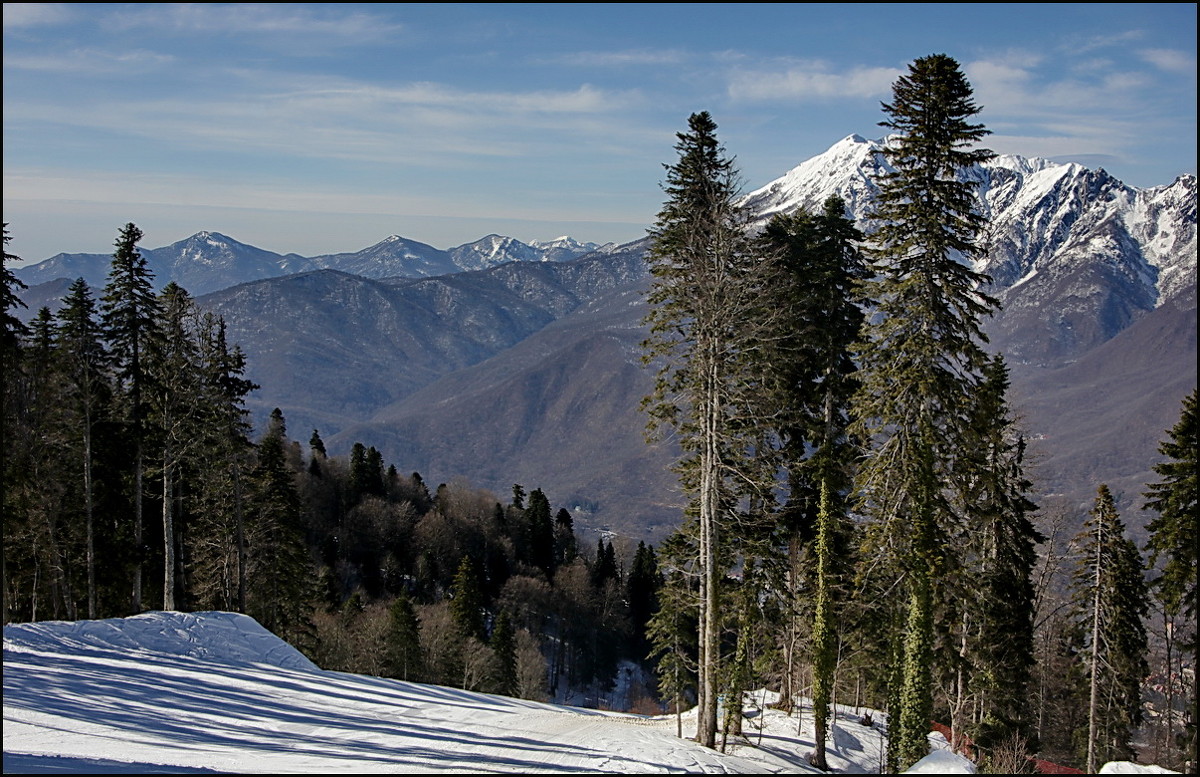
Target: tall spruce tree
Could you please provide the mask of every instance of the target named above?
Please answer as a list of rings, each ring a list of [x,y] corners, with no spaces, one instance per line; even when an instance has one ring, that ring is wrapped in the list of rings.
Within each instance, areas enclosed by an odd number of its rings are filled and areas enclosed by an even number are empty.
[[[1147,526],[1150,536],[1148,547],[1151,553],[1151,565],[1165,558],[1162,574],[1155,582],[1170,612],[1195,616],[1197,599],[1197,515],[1200,508],[1197,468],[1197,448],[1200,437],[1200,423],[1197,418],[1197,393],[1195,389],[1184,400],[1180,420],[1168,433],[1169,438],[1160,443],[1159,450],[1164,459],[1153,467],[1161,481],[1151,484],[1146,494],[1146,508],[1159,513]]]
[[[131,610],[136,613],[142,609],[143,574],[147,550],[144,538],[144,447],[146,428],[147,352],[158,336],[156,323],[159,318],[159,305],[153,290],[153,275],[136,246],[144,234],[132,223],[128,223],[120,230],[102,300],[102,320],[110,352],[113,356],[124,405],[124,413],[132,441],[134,473],[133,500],[134,509],[133,526],[135,564],[131,589]]]
[[[251,475],[250,513],[254,516],[248,532],[247,611],[266,628],[299,648],[310,637],[314,571],[304,539],[301,523],[299,497],[288,460],[286,447],[288,443],[285,420],[281,411],[277,408],[272,411],[266,432],[259,444],[257,463]]]
[[[1195,388],[1183,401],[1183,408],[1178,423],[1168,431],[1168,438],[1160,443],[1159,450],[1164,459],[1153,467],[1160,480],[1150,485],[1146,494],[1146,508],[1159,514],[1147,526],[1150,536],[1147,546],[1152,567],[1163,561],[1161,573],[1154,581],[1154,587],[1169,622],[1175,627],[1177,620],[1191,621],[1190,642],[1182,645],[1183,649],[1191,651],[1193,667],[1197,660],[1197,642],[1195,632],[1197,596],[1197,515],[1200,510],[1198,502],[1197,449],[1200,432],[1197,417],[1197,395]],[[1191,692],[1191,720],[1182,733],[1180,743],[1193,764],[1200,762],[1196,724],[1200,721],[1200,694],[1193,685]]]
[[[874,218],[880,225],[872,237],[877,280],[869,286],[869,296],[878,302],[877,314],[860,349],[862,389],[855,404],[860,431],[874,446],[857,477],[863,510],[874,519],[869,535],[871,556],[893,559],[892,571],[902,581],[904,622],[897,651],[899,687],[890,689],[896,708],[889,707],[889,766],[896,771],[909,766],[928,753],[927,735],[933,709],[934,590],[953,550],[947,540],[960,518],[947,495],[958,475],[954,466],[968,437],[963,420],[986,361],[980,319],[991,312],[996,302],[979,290],[989,279],[966,264],[977,253],[976,238],[985,221],[975,208],[974,183],[958,178],[959,171],[990,158],[990,151],[970,148],[989,133],[982,125],[969,122],[979,111],[957,62],[944,54],[918,58],[894,85],[892,102],[883,105],[889,119],[880,124],[895,131],[883,152],[895,171],[883,175]]]
[[[648,257],[653,282],[648,296],[650,336],[645,344],[645,361],[659,367],[654,391],[643,405],[649,412],[652,432],[666,425],[676,430],[685,456],[678,469],[684,491],[693,502],[698,518],[698,565],[701,581],[698,742],[710,748],[716,745],[720,638],[720,589],[725,573],[721,550],[730,519],[737,515],[738,491],[753,483],[747,451],[753,447],[756,429],[747,417],[750,374],[744,370],[750,326],[757,320],[759,290],[752,281],[754,268],[744,228],[744,214],[736,203],[738,188],[736,172],[717,140],[715,123],[706,111],[690,116],[687,132],[678,134],[678,162],[668,167],[665,188],[667,199],[650,234],[652,242]]]
[[[851,349],[860,336],[864,317],[855,288],[866,276],[865,261],[857,245],[863,236],[846,215],[844,200],[831,196],[817,215],[804,211],[772,218],[759,240],[772,273],[763,302],[788,314],[774,318],[775,328],[764,337],[762,369],[768,374],[769,402],[783,448],[783,463],[788,472],[789,500],[782,514],[780,532],[790,551],[805,543],[811,544],[815,561],[815,581],[792,581],[783,589],[798,592],[802,585],[814,591],[812,634],[814,716],[817,728],[813,764],[826,769],[825,742],[838,636],[834,600],[847,573],[849,525],[847,500],[855,451],[848,434],[850,400],[857,385]]]
[[[95,533],[94,431],[107,409],[112,394],[108,380],[109,356],[104,346],[95,301],[84,279],[80,277],[73,282],[58,316],[57,348],[66,378],[65,391],[73,426],[79,436],[86,539],[87,618],[97,619],[96,550]]]
[[[1129,760],[1133,755],[1132,736],[1142,721],[1141,682],[1148,674],[1146,655],[1147,639],[1144,622],[1149,606],[1143,563],[1135,545],[1124,536],[1125,528],[1117,512],[1111,492],[1106,485],[1100,485],[1090,517],[1078,539],[1081,549],[1080,559],[1075,574],[1076,615],[1087,630],[1084,651],[1088,684],[1088,727],[1086,739],[1086,771],[1095,775],[1099,766],[1110,760]]]
[[[16,278],[7,265],[20,260],[19,256],[8,252],[11,235],[6,221],[3,225],[3,257],[0,263],[0,512],[3,516],[4,538],[10,537],[15,519],[15,510],[10,509],[9,500],[10,491],[8,486],[15,474],[10,448],[13,435],[15,409],[14,394],[21,353],[21,341],[28,333],[28,327],[14,314],[16,309],[27,307],[17,294],[27,286]],[[6,624],[10,619],[8,548],[6,543],[0,562],[3,566],[0,582],[3,586],[3,619]]]
[[[160,336],[147,361],[151,382],[148,405],[157,439],[162,485],[163,565],[163,610],[177,610],[182,593],[179,589],[180,569],[180,531],[177,525],[181,474],[185,465],[200,446],[202,414],[205,400],[198,342],[199,312],[187,291],[173,281],[164,288],[160,298],[161,317],[157,326]]]
[[[1027,496],[1033,485],[1024,474],[1025,445],[1008,408],[1008,368],[1001,356],[994,357],[984,369],[984,380],[970,409],[972,436],[964,452],[963,469],[968,471],[961,500],[969,521],[955,542],[972,556],[963,576],[966,589],[960,612],[974,626],[966,629],[970,668],[974,677],[958,686],[978,696],[977,717],[981,720],[973,738],[978,747],[991,748],[1017,735],[1028,739],[1033,718],[1030,714],[1028,688],[1034,663],[1034,613],[1036,605],[1033,572],[1037,559],[1036,546],[1045,540],[1030,519],[1037,507]],[[962,731],[962,720],[955,719],[952,727]]]
[[[192,558],[191,578],[196,586],[197,599],[206,607],[246,612],[247,549],[246,544],[246,474],[251,468],[252,445],[249,438],[251,430],[245,407],[246,396],[259,386],[245,378],[246,359],[239,347],[228,345],[226,325],[222,318],[206,312],[200,319],[200,361],[203,421],[201,427],[204,473],[198,484],[199,518]]]

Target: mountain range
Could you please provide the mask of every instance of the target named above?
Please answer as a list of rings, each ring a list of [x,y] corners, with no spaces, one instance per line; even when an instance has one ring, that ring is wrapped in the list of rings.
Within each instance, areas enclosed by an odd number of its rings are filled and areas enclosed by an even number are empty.
[[[305,257],[294,253],[283,255],[245,244],[218,232],[203,231],[163,248],[138,248],[160,287],[174,281],[196,296],[247,282],[327,268],[368,278],[427,277],[488,268],[512,261],[567,261],[602,247],[592,243],[580,243],[566,236],[549,241],[527,244],[512,238],[491,234],[474,242],[442,250],[420,242],[393,235],[361,251]],[[111,261],[111,253],[60,253],[36,264],[14,269],[14,274],[29,287],[60,279],[83,277],[92,288],[104,287]]]
[[[682,500],[669,466],[677,452],[671,441],[647,446],[638,402],[649,390],[651,375],[641,366],[647,239],[620,246],[582,246],[567,239],[536,246],[493,235],[445,252],[395,236],[357,253],[310,257],[273,254],[213,233],[202,233],[165,248],[144,251],[161,284],[175,279],[228,320],[231,337],[248,353],[250,377],[262,386],[249,403],[258,421],[276,406],[284,411],[293,437],[304,440],[317,428],[333,453],[344,453],[357,441],[379,448],[386,461],[435,483],[460,477],[503,496],[514,482],[543,490],[585,527],[658,540],[679,521]],[[962,173],[978,184],[979,206],[991,225],[975,268],[990,275],[1002,310],[984,324],[993,350],[1004,353],[1012,369],[1012,400],[1030,440],[1030,469],[1044,513],[1064,512],[1072,525],[1081,523],[1101,482],[1109,484],[1136,535],[1142,531],[1141,493],[1152,480],[1158,442],[1178,418],[1182,399],[1196,384],[1196,179],[1188,174],[1160,187],[1131,188],[1102,170],[1006,155]],[[851,216],[869,233],[877,177],[888,170],[881,143],[852,135],[744,198],[758,228],[776,213],[819,206],[833,193],[844,198]],[[62,296],[67,279],[81,275],[95,286],[103,286],[107,255],[61,255],[15,272],[31,287],[23,296],[31,309]]]

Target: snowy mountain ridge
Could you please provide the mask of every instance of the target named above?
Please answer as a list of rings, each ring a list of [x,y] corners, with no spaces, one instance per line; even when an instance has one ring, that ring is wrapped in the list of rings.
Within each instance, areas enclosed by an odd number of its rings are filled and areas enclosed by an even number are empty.
[[[991,275],[1002,298],[1004,292],[1052,266],[1060,277],[1066,268],[1086,266],[1101,257],[1127,278],[1131,293],[1144,295],[1151,307],[1194,291],[1196,260],[1196,177],[1183,174],[1170,184],[1142,189],[1126,185],[1102,169],[1090,170],[1081,165],[1007,154],[961,172],[962,178],[978,183],[979,209],[990,218],[990,231],[982,237],[986,250],[975,268]],[[759,225],[774,215],[801,208],[818,209],[829,196],[838,195],[845,200],[849,213],[867,233],[874,228],[871,216],[880,176],[895,171],[882,155],[887,139],[871,140],[852,134],[772,182],[748,194],[742,202],[755,213]]]
[[[360,251],[306,257],[292,253],[284,255],[261,249],[214,231],[203,231],[161,248],[139,248],[160,287],[174,280],[196,296],[252,281],[327,268],[374,279],[401,277],[430,277],[497,266],[511,261],[569,261],[601,247],[594,243],[580,243],[567,236],[533,246],[510,237],[490,235],[470,243],[444,250],[394,234]],[[111,262],[111,254],[91,253],[60,253],[44,261],[12,270],[26,285],[33,286],[61,278],[72,280],[80,276],[95,289],[103,288]]]

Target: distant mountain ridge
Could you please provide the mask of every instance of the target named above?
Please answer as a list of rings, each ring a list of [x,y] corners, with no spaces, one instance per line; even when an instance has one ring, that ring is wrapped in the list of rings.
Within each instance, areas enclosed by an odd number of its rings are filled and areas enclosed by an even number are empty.
[[[670,465],[677,451],[670,443],[646,446],[638,403],[649,391],[652,375],[640,365],[649,239],[577,254],[569,239],[552,240],[566,251],[489,236],[446,253],[396,236],[355,254],[282,258],[289,276],[266,276],[207,294],[199,301],[224,316],[249,360],[249,377],[264,387],[250,398],[256,421],[279,406],[297,440],[319,428],[332,454],[346,453],[355,441],[377,446],[388,462],[436,482],[461,477],[503,495],[514,482],[543,489],[555,505],[568,506],[582,525],[657,539],[679,520],[683,504]],[[1123,511],[1137,511],[1164,431],[1173,425],[1196,376],[1196,180],[1187,174],[1166,185],[1142,189],[1127,186],[1100,169],[1003,155],[963,173],[979,184],[980,206],[992,221],[977,268],[991,275],[1003,309],[985,324],[992,350],[1004,353],[1013,371],[1013,404],[1027,432],[1040,501],[1061,500],[1073,514],[1085,515],[1099,483],[1111,484]],[[880,142],[852,135],[743,199],[759,226],[775,213],[819,206],[836,193],[867,232],[876,176],[887,169]],[[176,256],[220,267],[222,236],[204,233],[170,247]],[[542,259],[506,261],[527,249],[542,251]],[[1143,521],[1129,516],[1135,534]],[[175,248],[195,240],[192,252]]]
[[[139,248],[160,287],[174,280],[196,296],[252,281],[323,269],[331,269],[373,279],[396,277],[430,277],[465,271],[483,269],[514,261],[568,261],[602,247],[594,243],[580,243],[567,236],[543,243],[527,244],[510,237],[490,235],[473,242],[445,250],[395,235],[359,251],[306,257],[291,253],[283,255],[252,246],[217,232],[203,231],[163,248]],[[60,253],[44,261],[14,269],[14,274],[30,287],[63,278],[70,280],[81,277],[96,290],[105,284],[111,261],[111,253]]]

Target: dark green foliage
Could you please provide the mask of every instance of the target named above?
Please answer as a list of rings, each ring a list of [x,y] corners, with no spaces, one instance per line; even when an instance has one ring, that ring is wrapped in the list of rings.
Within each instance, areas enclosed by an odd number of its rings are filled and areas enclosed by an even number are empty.
[[[463,638],[474,638],[482,642],[486,639],[486,630],[484,620],[483,597],[477,573],[469,557],[464,556],[455,575],[452,589],[451,612],[457,628]]]
[[[1090,517],[1079,537],[1080,559],[1074,578],[1076,614],[1084,639],[1084,664],[1089,686],[1089,728],[1086,738],[1081,731],[1080,739],[1086,742],[1087,769],[1090,774],[1107,761],[1133,759],[1132,737],[1142,722],[1141,683],[1148,673],[1146,657],[1147,639],[1144,621],[1150,607],[1142,560],[1135,545],[1124,536],[1124,526],[1117,513],[1111,493],[1106,485],[1101,485]]]
[[[959,541],[972,555],[965,584],[971,587],[964,604],[971,628],[967,628],[970,658],[975,678],[971,684],[979,699],[982,723],[972,739],[981,747],[992,748],[1017,735],[1029,739],[1033,722],[1029,702],[1029,685],[1034,662],[1034,628],[1035,592],[1032,576],[1037,559],[1036,546],[1045,540],[1029,518],[1038,507],[1026,497],[1033,486],[1024,473],[1024,441],[1016,431],[1007,405],[1008,370],[1002,357],[996,356],[985,368],[984,379],[971,410],[972,436],[964,449],[964,469],[973,470],[963,480],[966,490],[962,498],[971,528]]]
[[[762,350],[762,368],[767,375],[767,401],[782,448],[782,462],[788,474],[789,497],[778,526],[779,543],[791,554],[805,545],[815,562],[800,573],[809,579],[780,585],[779,589],[816,594],[812,606],[813,699],[819,733],[813,762],[823,766],[826,727],[838,639],[833,600],[849,570],[849,527],[846,500],[856,449],[848,435],[849,401],[857,385],[850,347],[859,339],[864,317],[855,289],[866,275],[865,262],[857,244],[863,237],[846,216],[842,199],[830,197],[819,215],[803,211],[774,217],[760,236],[760,246],[771,269],[763,302],[768,309],[787,313],[763,316],[769,322]],[[790,602],[788,612],[799,613],[801,602]],[[790,676],[792,667],[784,667],[785,676]]]
[[[541,489],[536,489],[529,494],[529,503],[524,512],[526,553],[528,554],[528,563],[542,571],[548,578],[552,577],[554,570],[554,526],[552,521],[550,503]]]
[[[555,517],[554,526],[554,564],[556,568],[572,562],[578,555],[577,541],[575,536],[572,515],[564,508],[560,508]]]
[[[652,615],[658,608],[658,592],[663,584],[663,579],[659,569],[653,548],[640,541],[626,580],[626,599],[628,603],[633,642],[631,646],[631,654],[639,659],[647,656],[649,645],[645,638],[645,631]]]
[[[0,264],[0,349],[0,353],[5,357],[1,360],[7,365],[15,363],[15,355],[21,339],[28,334],[28,328],[11,312],[18,308],[26,308],[25,304],[18,296],[19,291],[28,288],[5,266],[10,263],[20,261],[20,257],[9,253],[7,249],[11,239],[7,223],[3,224],[3,260]]]
[[[424,676],[424,661],[420,640],[420,626],[411,601],[405,592],[401,591],[389,608],[388,625],[386,639],[386,676],[407,681],[420,681]]]
[[[109,357],[104,345],[95,302],[86,283],[80,277],[71,286],[58,315],[59,327],[57,338],[58,357],[64,374],[64,410],[67,414],[65,435],[79,443],[75,459],[81,463],[81,487],[86,539],[87,599],[87,618],[97,618],[96,549],[96,489],[94,480],[96,456],[94,441],[96,428],[110,411],[111,389],[108,381]]]
[[[878,278],[867,289],[879,307],[860,352],[862,386],[855,407],[864,439],[874,439],[874,449],[857,476],[863,511],[873,517],[867,554],[903,581],[903,602],[891,602],[906,613],[899,655],[902,665],[899,709],[889,709],[889,767],[906,768],[927,753],[926,735],[933,710],[932,682],[934,589],[954,551],[948,540],[961,520],[949,498],[958,476],[954,466],[968,436],[963,421],[986,363],[980,321],[996,304],[978,289],[987,280],[958,259],[972,257],[984,218],[974,211],[974,185],[956,179],[960,170],[990,158],[990,151],[969,148],[988,133],[982,126],[969,121],[979,110],[957,62],[942,54],[917,59],[893,86],[893,101],[883,106],[890,119],[881,124],[896,131],[884,153],[896,172],[884,175],[874,217],[881,225],[872,237]]]
[[[1154,582],[1170,614],[1181,613],[1194,617],[1196,612],[1197,568],[1197,516],[1200,512],[1197,479],[1197,445],[1200,438],[1200,424],[1197,419],[1197,396],[1195,390],[1184,400],[1180,421],[1168,432],[1169,438],[1160,443],[1159,450],[1164,459],[1153,468],[1160,479],[1145,495],[1147,499],[1146,507],[1159,515],[1148,524],[1150,559],[1152,565],[1165,558],[1162,575]]]
[[[661,547],[662,564],[664,569],[663,583],[658,592],[659,607],[650,618],[646,632],[659,681],[659,694],[676,713],[678,727],[681,713],[693,700],[697,682],[698,608],[699,599],[695,577],[695,547],[689,536],[681,529],[669,537]]]
[[[147,358],[158,337],[157,324],[161,317],[158,301],[153,292],[153,276],[136,246],[143,234],[134,224],[128,223],[120,231],[102,301],[102,321],[115,367],[115,375],[123,407],[123,419],[128,425],[133,445],[133,536],[135,561],[130,606],[135,613],[142,609],[144,561],[149,552],[144,535],[144,458],[146,403],[144,399],[150,378],[147,366]]]
[[[518,688],[516,638],[512,623],[507,611],[501,611],[497,618],[491,637],[490,645],[493,652],[493,663],[490,681],[490,692],[507,696],[516,696]]]
[[[652,244],[647,256],[653,281],[648,297],[650,336],[644,345],[644,361],[658,368],[654,391],[644,402],[652,435],[667,427],[675,430],[684,455],[677,468],[683,489],[698,513],[698,572],[701,580],[698,741],[709,748],[716,745],[720,619],[719,584],[732,560],[724,551],[730,522],[740,517],[738,502],[745,497],[763,499],[769,493],[774,469],[761,458],[763,432],[754,419],[755,397],[761,395],[760,374],[747,369],[754,347],[763,279],[757,275],[764,266],[753,258],[745,230],[745,214],[737,204],[738,184],[733,164],[716,139],[716,124],[706,111],[689,116],[687,133],[678,133],[677,162],[667,168],[665,190],[667,198],[650,233]]]
[[[300,524],[300,503],[285,447],[287,443],[285,422],[281,412],[277,408],[272,412],[267,431],[259,445],[257,464],[250,477],[252,519],[248,528],[249,582],[247,598],[247,611],[265,627],[293,644],[306,645],[311,634],[311,616],[315,576]]]
[[[1200,436],[1197,418],[1197,396],[1195,389],[1185,398],[1179,422],[1168,432],[1169,438],[1160,443],[1159,451],[1165,459],[1153,468],[1161,480],[1150,485],[1145,508],[1159,513],[1148,525],[1151,567],[1165,559],[1161,573],[1154,582],[1154,587],[1169,621],[1181,616],[1192,623],[1191,638],[1181,646],[1191,651],[1192,665],[1196,666],[1197,642],[1195,635],[1198,535],[1197,528],[1199,509],[1197,484],[1197,442]],[[1200,718],[1200,695],[1193,684],[1191,691],[1191,720],[1180,737],[1181,743],[1194,765],[1199,760],[1197,732],[1197,722]]]

